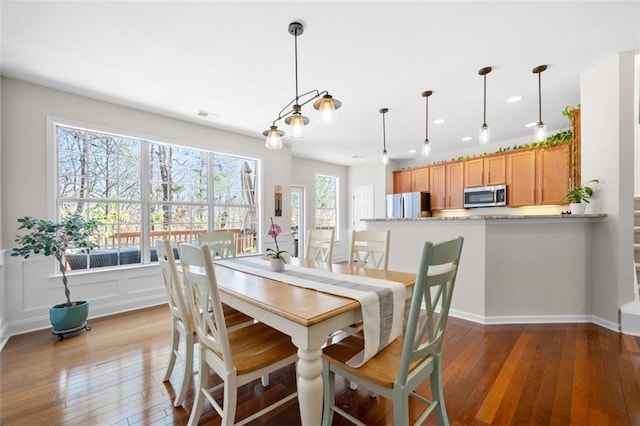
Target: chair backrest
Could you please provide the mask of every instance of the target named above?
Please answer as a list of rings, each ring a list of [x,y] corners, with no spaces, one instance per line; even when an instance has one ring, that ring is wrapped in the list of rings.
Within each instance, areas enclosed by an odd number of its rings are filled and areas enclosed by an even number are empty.
[[[331,263],[334,240],[334,230],[310,229],[308,232],[306,245],[305,256],[306,260],[312,260]]]
[[[390,231],[362,230],[364,231],[353,231],[352,234],[349,258],[349,265],[354,266],[358,266],[375,269],[388,270],[388,262]]]
[[[194,330],[191,316],[185,295],[184,288],[178,270],[171,241],[159,239],[156,242],[158,261],[162,271],[165,287],[167,294],[170,311],[173,316],[182,321],[187,329]]]
[[[198,234],[198,241],[199,245],[208,245],[214,258],[231,258],[236,257],[236,247],[235,234],[231,232],[213,232],[209,233],[204,233]]]
[[[223,372],[228,372],[233,369],[233,365],[225,320],[217,284],[210,247],[206,245],[200,246],[184,243],[179,245],[180,254],[183,271],[184,285],[187,295],[193,320],[200,344],[211,350],[207,357],[209,365],[219,374]]]
[[[397,381],[401,385],[406,384],[410,365],[426,358],[432,354],[440,354],[454,288],[463,241],[463,236],[433,244],[428,241],[424,243],[405,332],[403,351]],[[426,309],[424,319],[420,318],[423,304]]]

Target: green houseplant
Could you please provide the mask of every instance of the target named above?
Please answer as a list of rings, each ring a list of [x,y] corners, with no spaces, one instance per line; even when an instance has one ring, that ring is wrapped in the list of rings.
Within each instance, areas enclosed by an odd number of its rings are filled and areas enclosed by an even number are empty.
[[[589,184],[599,183],[599,180],[593,179],[579,186],[571,186],[564,197],[564,201],[569,202],[572,214],[584,214],[585,204],[590,203],[590,199],[593,195],[593,189]]]
[[[19,225],[18,230],[27,230],[25,234],[17,236],[15,241],[18,246],[13,248],[11,256],[21,257],[26,259],[33,255],[54,256],[58,263],[62,277],[66,299],[65,303],[53,306],[50,310],[50,318],[55,334],[59,334],[62,340],[63,332],[85,327],[88,314],[88,301],[82,301],[72,302],[66,272],[67,270],[65,256],[68,250],[75,249],[87,253],[97,246],[93,237],[101,223],[96,220],[83,218],[80,214],[74,213],[64,217],[58,222],[26,216],[18,219]]]

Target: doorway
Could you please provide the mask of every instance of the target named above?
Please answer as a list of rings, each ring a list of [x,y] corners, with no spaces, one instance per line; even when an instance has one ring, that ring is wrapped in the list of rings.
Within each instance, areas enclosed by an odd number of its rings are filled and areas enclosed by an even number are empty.
[[[297,185],[291,185],[291,229],[293,249],[292,257],[304,257],[305,238],[304,211],[304,187]]]
[[[354,187],[352,190],[352,201],[353,199],[352,212],[353,217],[352,226],[353,230],[358,231],[366,229],[366,226],[362,219],[370,219],[374,218],[374,190],[373,185],[367,185],[365,186]]]

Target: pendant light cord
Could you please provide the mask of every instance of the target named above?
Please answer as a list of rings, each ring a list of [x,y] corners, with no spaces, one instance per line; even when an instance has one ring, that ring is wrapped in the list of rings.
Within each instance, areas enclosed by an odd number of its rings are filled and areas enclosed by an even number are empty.
[[[385,117],[386,113],[383,113],[383,151],[386,152],[386,134]]]
[[[539,88],[539,124],[542,123],[541,114],[541,73],[543,72],[538,72]]]
[[[483,76],[484,85],[484,89],[483,108],[483,126],[486,126],[486,72]]]
[[[425,122],[426,124],[425,129],[426,127],[425,134],[425,142],[428,141],[428,101],[429,95],[425,96],[426,102],[426,109]]]
[[[295,52],[294,56],[295,60],[295,83],[296,99],[296,103],[297,105],[299,101],[298,90],[298,66],[297,45],[297,41],[298,33],[296,29],[294,37],[294,46]]]

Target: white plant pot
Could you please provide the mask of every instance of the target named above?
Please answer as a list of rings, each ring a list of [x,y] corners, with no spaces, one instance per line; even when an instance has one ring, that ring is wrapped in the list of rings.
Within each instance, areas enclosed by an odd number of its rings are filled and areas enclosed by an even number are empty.
[[[570,210],[572,215],[581,215],[585,214],[586,204],[587,203],[571,203],[570,206]]]
[[[283,272],[285,268],[285,261],[279,258],[272,258],[270,261],[271,270],[275,272]]]

